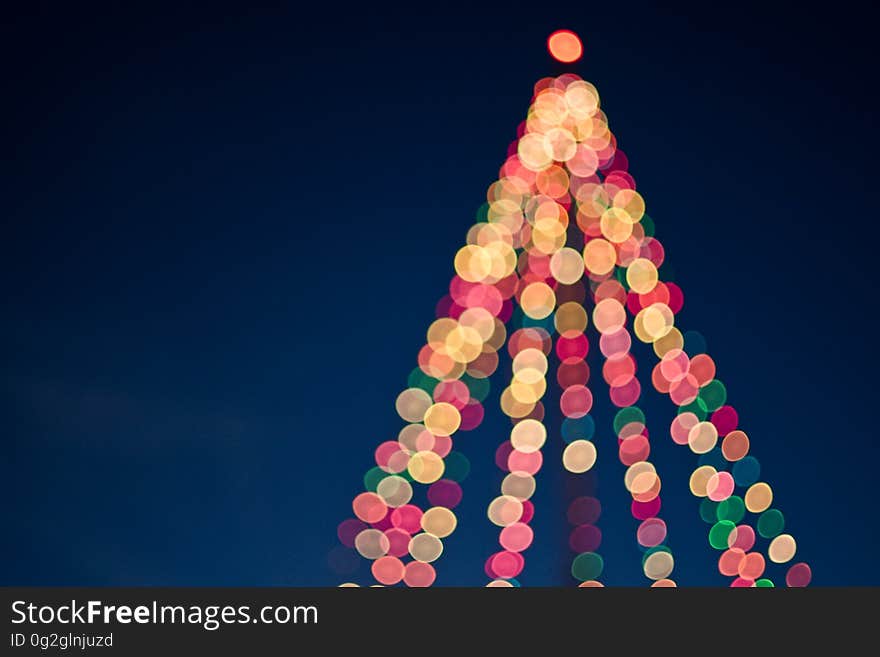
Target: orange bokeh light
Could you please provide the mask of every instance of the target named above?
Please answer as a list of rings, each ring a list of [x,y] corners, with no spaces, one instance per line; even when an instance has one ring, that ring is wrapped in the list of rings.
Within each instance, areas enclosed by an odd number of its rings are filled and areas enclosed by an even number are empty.
[[[582,44],[578,36],[573,32],[569,30],[556,30],[548,39],[548,49],[551,55],[557,60],[564,63],[571,63],[580,59],[583,53],[583,49]]]

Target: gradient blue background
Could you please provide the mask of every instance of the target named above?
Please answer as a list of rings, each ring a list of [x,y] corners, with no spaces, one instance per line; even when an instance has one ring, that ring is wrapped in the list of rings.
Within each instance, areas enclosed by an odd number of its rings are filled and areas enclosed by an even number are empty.
[[[198,6],[74,10],[30,3],[3,18],[2,299],[3,504],[0,579],[3,584],[168,585],[336,585],[326,560],[377,444],[400,430],[393,407],[452,273],[452,260],[525,113],[535,79],[565,70],[551,62],[543,43],[553,28],[570,27],[586,38],[586,58],[573,69],[596,85],[685,296],[681,326],[702,332],[804,559],[813,566],[815,585],[880,584],[877,565],[876,317],[876,128],[870,20],[839,2],[815,16],[739,2],[727,9],[696,3],[661,10],[632,3],[564,3],[435,9],[296,10],[291,2],[256,9]],[[483,584],[482,567],[498,536],[483,514],[502,477],[490,456],[509,428],[492,397],[485,424],[456,443],[473,463],[456,532],[439,564],[439,584]],[[666,437],[673,407],[654,393],[646,404],[680,584],[724,584],[686,482],[695,458]],[[606,583],[643,584],[604,391],[597,408]],[[538,479],[536,541],[528,554],[523,584],[569,584],[562,476],[554,466],[556,445]]]

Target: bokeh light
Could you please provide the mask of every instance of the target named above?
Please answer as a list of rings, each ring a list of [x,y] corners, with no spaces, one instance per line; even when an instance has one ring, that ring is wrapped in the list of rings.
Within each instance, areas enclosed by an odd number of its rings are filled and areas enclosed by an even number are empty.
[[[550,54],[557,60],[564,63],[571,63],[576,61],[581,58],[583,51],[583,46],[578,36],[573,32],[569,30],[557,30],[549,36],[547,46]]]
[[[498,527],[499,550],[487,556],[484,568],[491,587],[520,587],[528,551],[536,537],[530,524],[546,448],[562,438],[562,464],[570,483],[567,511],[572,578],[583,588],[603,586],[601,507],[593,492],[599,445],[607,444],[592,415],[594,406],[611,404],[618,460],[622,463],[643,573],[652,587],[673,587],[674,556],[666,543],[671,530],[660,516],[663,482],[653,462],[649,423],[639,405],[644,386],[668,397],[678,409],[668,435],[695,455],[688,486],[708,530],[709,548],[719,551],[718,570],[736,587],[806,586],[813,576],[806,562],[789,566],[798,549],[780,511],[743,427],[749,418],[733,407],[702,334],[677,326],[685,298],[680,287],[670,280],[666,252],[615,135],[611,132],[595,86],[570,73],[538,81],[525,119],[461,246],[454,254],[451,280],[394,407],[404,427],[379,442],[351,508],[355,515],[336,527],[342,551],[331,555],[335,570],[351,578],[351,558],[364,557],[378,586],[431,586],[438,576],[432,564],[441,559],[446,539],[455,533],[470,463],[456,435],[479,428],[490,408],[492,387],[507,351],[512,367],[494,397],[511,424],[494,456],[502,475],[497,496],[487,506],[487,518]],[[556,60],[570,64],[582,56],[583,46],[575,33],[560,29],[548,38],[548,49]],[[593,371],[607,383],[608,399],[594,400]],[[632,338],[650,346],[651,363],[638,362]],[[558,436],[548,432],[548,422],[561,416]],[[590,341],[598,336],[598,347],[591,356]],[[788,570],[768,572],[784,563]]]

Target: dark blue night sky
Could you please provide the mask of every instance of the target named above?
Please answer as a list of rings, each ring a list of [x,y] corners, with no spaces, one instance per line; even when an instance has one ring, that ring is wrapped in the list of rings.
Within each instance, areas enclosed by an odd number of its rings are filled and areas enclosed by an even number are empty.
[[[875,95],[869,20],[838,2],[814,16],[738,2],[726,9],[699,2],[674,9],[578,2],[477,8],[302,10],[287,2],[249,10],[180,2],[177,8],[78,10],[35,3],[3,17],[2,279],[3,527],[0,582],[23,585],[336,585],[327,559],[378,443],[395,436],[402,425],[393,408],[453,272],[452,261],[523,119],[537,78],[567,70],[549,60],[544,41],[552,30],[568,26],[585,38],[586,57],[572,69],[595,84],[686,299],[680,325],[703,333],[769,483],[818,585],[880,585],[876,554],[879,451],[873,418],[876,411]],[[724,585],[687,481],[696,457],[667,438],[673,405],[648,390],[646,408],[679,584]],[[471,463],[459,525],[438,565],[438,584],[484,584],[483,564],[498,539],[484,512],[502,477],[491,456],[510,427],[491,396],[484,425],[456,441]],[[598,388],[596,413],[606,583],[642,585],[641,566],[604,388]],[[525,585],[569,584],[564,482],[552,448],[538,477],[536,543],[526,554]]]

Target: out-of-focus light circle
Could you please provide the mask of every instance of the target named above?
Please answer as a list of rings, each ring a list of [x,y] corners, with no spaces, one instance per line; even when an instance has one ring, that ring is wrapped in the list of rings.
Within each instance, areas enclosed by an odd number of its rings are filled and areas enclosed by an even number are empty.
[[[656,517],[644,520],[637,529],[637,542],[644,547],[656,547],[666,539],[667,529],[665,522],[661,519]]]
[[[389,507],[396,508],[409,502],[412,497],[413,493],[412,487],[408,481],[402,477],[398,476],[390,476],[385,478],[378,484],[376,492],[385,502]]]
[[[574,552],[578,553],[596,551],[601,544],[602,538],[602,534],[600,529],[594,525],[589,524],[585,524],[574,528],[569,535],[569,545]]]
[[[565,416],[576,419],[586,416],[592,408],[593,402],[592,394],[589,388],[583,385],[574,385],[565,389],[560,397],[560,408]]]
[[[430,451],[422,451],[413,455],[408,464],[408,471],[410,475],[415,481],[426,484],[436,482],[443,474],[445,466],[442,458],[434,452]]]
[[[732,546],[729,543],[729,537],[731,533],[735,531],[735,524],[727,520],[718,521],[710,530],[709,535],[709,542],[712,547],[719,550],[725,550]]]
[[[746,433],[740,430],[734,430],[727,434],[722,442],[722,452],[727,460],[733,462],[738,461],[743,458],[748,454],[750,443],[749,439]]]
[[[785,521],[782,512],[777,509],[768,509],[759,516],[757,524],[758,533],[765,538],[773,538],[780,534],[784,529]]]
[[[568,331],[581,332],[585,331],[588,324],[588,320],[586,312],[582,304],[575,301],[571,301],[560,304],[554,316],[554,323],[558,333],[562,334]]]
[[[414,423],[421,422],[425,413],[432,404],[431,397],[423,390],[419,388],[409,388],[401,393],[396,400],[396,409],[401,418],[409,422]]]
[[[539,421],[532,419],[524,419],[517,423],[511,431],[511,436],[510,441],[514,448],[524,453],[530,453],[537,452],[543,445],[546,439],[547,435],[545,426]]]
[[[374,560],[386,555],[390,547],[390,542],[387,536],[381,531],[377,529],[372,528],[366,529],[359,533],[355,540],[355,549],[365,558]]]
[[[580,253],[572,248],[564,247],[552,255],[550,262],[550,270],[554,278],[562,284],[570,285],[575,283],[580,280],[584,273],[584,262]]]
[[[718,566],[719,572],[723,575],[731,577],[739,575],[739,566],[745,558],[745,553],[742,549],[736,548],[730,548],[722,553],[719,559]]]
[[[732,475],[727,472],[716,472],[708,481],[706,485],[707,496],[711,500],[720,502],[730,496],[734,492],[735,484]]]
[[[404,529],[396,527],[392,527],[384,531],[389,540],[389,547],[388,554],[392,556],[401,557],[408,553],[408,548],[411,537],[410,533]]]
[[[397,557],[391,556],[384,556],[374,561],[371,567],[371,571],[376,580],[380,583],[387,586],[393,585],[398,583],[403,579],[405,572],[405,566]]]
[[[410,587],[426,587],[431,586],[436,578],[436,573],[433,567],[428,563],[417,561],[411,561],[406,566],[404,577],[404,583]]]
[[[519,472],[512,472],[506,476],[502,482],[501,491],[503,495],[513,497],[522,501],[529,499],[536,489],[536,482],[533,476],[527,473]]]
[[[588,552],[577,555],[573,560],[571,571],[574,578],[581,581],[596,580],[601,574],[604,567],[604,562],[602,558],[599,554],[592,552]]]
[[[747,490],[744,498],[746,507],[751,513],[761,513],[769,508],[773,499],[773,495],[771,487],[767,483],[760,482],[754,484]]]
[[[738,566],[738,573],[740,577],[750,580],[754,580],[758,578],[763,574],[765,567],[765,561],[763,555],[758,552],[747,553]]]
[[[586,268],[593,274],[600,276],[606,275],[614,269],[617,258],[617,253],[613,244],[602,238],[597,238],[589,241],[584,248],[583,254],[583,258]]]
[[[706,497],[707,493],[707,486],[709,481],[717,472],[715,468],[708,465],[704,465],[695,469],[690,478],[689,485],[692,494],[698,497]]]
[[[665,579],[672,571],[674,567],[674,559],[672,553],[661,550],[654,553],[647,557],[643,565],[643,570],[646,577],[653,580]]]
[[[727,546],[732,548],[735,547],[747,551],[751,550],[755,543],[756,538],[756,534],[754,530],[750,525],[745,524],[741,524],[736,526],[730,533],[727,539]]]
[[[553,58],[563,63],[572,63],[580,59],[583,53],[583,46],[578,36],[573,32],[569,30],[557,30],[548,37],[547,47],[550,53]]]
[[[647,294],[657,286],[658,277],[657,269],[653,262],[645,258],[637,258],[628,267],[626,273],[627,282],[632,290],[640,294]]]
[[[593,310],[593,324],[600,333],[605,334],[616,333],[625,324],[626,318],[626,311],[623,305],[615,299],[611,298],[606,298],[596,304]]]
[[[781,534],[772,540],[768,548],[768,555],[771,561],[775,563],[786,563],[792,559],[796,552],[796,540],[789,534]]]
[[[711,422],[703,421],[693,426],[688,433],[688,443],[692,451],[697,454],[705,454],[715,447],[718,435],[717,430]]]
[[[534,536],[533,531],[529,525],[521,522],[517,522],[502,529],[499,539],[500,544],[507,550],[511,552],[521,552],[530,546]]]
[[[424,531],[439,538],[443,538],[451,534],[455,529],[457,525],[457,519],[454,513],[445,507],[434,507],[427,510],[423,515],[421,519],[421,525]]]
[[[527,285],[523,290],[520,296],[520,304],[523,311],[527,316],[533,319],[543,319],[547,317],[552,313],[556,302],[555,295],[552,288],[544,282],[539,281]]]
[[[411,535],[417,532],[421,527],[421,518],[423,514],[420,508],[414,505],[408,504],[394,510],[391,515],[391,523],[393,527],[398,528]]]
[[[430,503],[436,506],[441,506],[449,508],[454,508],[461,502],[463,495],[461,487],[457,482],[449,479],[441,479],[431,485],[427,492],[427,496]]]
[[[729,520],[737,524],[742,519],[745,513],[745,505],[742,498],[736,495],[731,496],[720,502],[716,509],[716,515],[718,520]]]
[[[521,500],[511,496],[502,495],[496,498],[490,503],[487,513],[490,520],[493,524],[504,527],[519,521],[523,514],[523,504]]]
[[[786,584],[790,587],[805,587],[810,583],[812,576],[811,570],[808,564],[802,562],[791,566],[786,575]]]
[[[413,558],[419,561],[428,563],[434,561],[442,554],[443,548],[441,540],[432,534],[424,533],[420,533],[412,538],[409,545],[409,551]]]
[[[461,422],[461,417],[458,409],[452,404],[445,402],[439,402],[429,407],[424,414],[424,425],[430,432],[436,436],[449,436],[455,432],[459,427]]]
[[[596,449],[594,445],[591,441],[583,440],[576,440],[569,444],[564,450],[562,459],[564,467],[570,472],[577,474],[583,473],[591,469],[595,463],[597,455]]]
[[[355,497],[352,504],[355,515],[361,520],[368,523],[372,523],[377,522],[384,518],[388,510],[385,501],[378,494],[369,492],[364,492]]]

